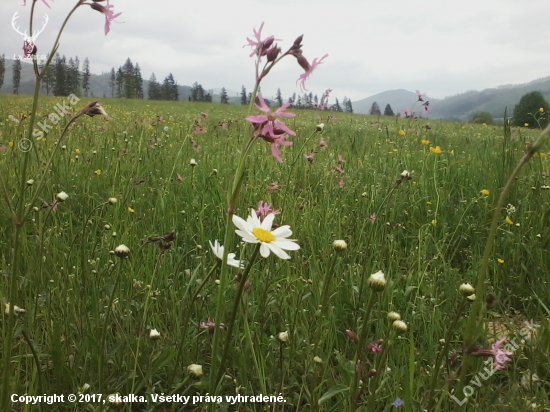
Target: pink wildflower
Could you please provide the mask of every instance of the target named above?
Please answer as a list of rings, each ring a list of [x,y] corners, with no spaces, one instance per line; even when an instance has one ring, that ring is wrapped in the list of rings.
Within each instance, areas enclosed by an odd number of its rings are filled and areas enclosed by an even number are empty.
[[[200,324],[200,328],[202,329],[206,329],[211,330],[215,328],[216,328],[217,325],[208,318],[207,322],[203,322]],[[220,329],[224,329],[225,325],[224,323],[220,323],[219,326]]]
[[[412,111],[410,109],[404,108],[406,109],[401,109],[400,112],[405,114],[406,118],[408,118],[412,116]]]
[[[1,145],[0,146],[0,151],[4,151],[7,150],[7,146]]]
[[[342,187],[346,186],[345,185],[345,183],[343,179],[342,178],[339,182],[339,186]]]
[[[85,4],[89,4],[91,8],[95,10],[100,12],[105,15],[105,23],[104,30],[106,36],[110,30],[111,22],[121,23],[114,20],[123,13],[119,13],[115,14],[113,10],[114,6],[109,4],[109,1],[105,7],[101,5],[96,2],[90,3],[83,3]]]
[[[306,159],[309,163],[312,163],[314,158],[315,153],[312,153],[308,155],[304,155]]]
[[[372,224],[374,224],[375,223],[377,218],[377,214],[376,213],[372,213],[374,214],[371,214],[369,218]]]
[[[336,171],[342,174],[344,174],[344,170],[339,166],[336,166],[335,169]]]
[[[279,146],[289,146],[294,143],[290,141],[286,141],[288,134],[284,133],[277,136],[279,137],[274,138],[267,136],[260,136],[265,140],[270,143],[271,147],[272,155],[276,158],[279,163],[284,163],[280,155]]]
[[[243,47],[250,46],[253,50],[249,57],[256,55],[259,57],[266,54],[268,48],[272,45],[274,41],[281,41],[281,39],[275,39],[274,36],[270,36],[263,40],[261,38],[261,33],[264,25],[263,21],[258,31],[253,29],[255,40],[247,37],[248,44],[244,45]]]
[[[342,164],[346,162],[341,155],[338,155],[338,164]]]
[[[415,92],[418,98],[418,101],[424,101],[423,98],[424,97],[426,96],[426,93],[422,93],[418,90],[415,90]]]
[[[260,220],[261,221],[269,214],[271,213],[275,215],[280,214],[280,210],[274,210],[272,206],[272,205],[269,204],[263,201],[260,201],[257,208],[256,213]]]
[[[509,362],[512,360],[506,356],[508,355],[513,355],[514,352],[501,350],[500,347],[506,339],[506,336],[492,345],[492,351],[497,369],[501,370],[505,369],[505,362]]]
[[[279,107],[273,114],[263,98],[259,93],[258,97],[262,106],[254,105],[260,110],[267,114],[263,115],[248,116],[246,120],[254,124],[262,127],[261,134],[265,136],[276,138],[275,129],[278,129],[295,137],[296,133],[290,129],[281,121],[276,118],[279,117],[295,117],[295,113],[287,113],[286,110],[291,104],[287,103],[280,107]]]
[[[380,339],[373,342],[367,346],[368,347],[366,348],[375,353],[381,353],[383,352],[383,348],[380,346],[383,344],[383,340],[381,339]]]
[[[311,66],[307,61],[301,54],[300,56],[303,60],[299,61],[300,65],[304,68],[305,72],[298,77],[297,83],[300,82],[300,88],[304,91],[308,91],[305,87],[305,83],[308,79],[311,74],[319,65],[323,63],[323,60],[329,55],[326,54],[320,59],[315,58],[311,64]]]
[[[350,330],[346,330],[345,332],[349,339],[350,338],[354,343],[358,344],[359,342],[359,341],[358,337],[356,333]]]
[[[319,147],[323,148],[327,148],[328,146],[324,140],[324,138],[321,138],[319,145]]]
[[[183,181],[183,179],[182,175],[178,173],[177,176],[177,180],[179,181]]]
[[[271,193],[272,193],[279,188],[278,182],[276,181],[275,181],[271,183],[268,189]]]

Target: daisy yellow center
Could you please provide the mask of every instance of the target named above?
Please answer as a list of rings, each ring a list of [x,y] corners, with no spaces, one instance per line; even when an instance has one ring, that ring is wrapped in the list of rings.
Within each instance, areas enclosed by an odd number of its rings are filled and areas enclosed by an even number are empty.
[[[270,243],[276,240],[276,238],[270,231],[260,228],[254,228],[252,231],[255,237],[260,241],[266,243]]]

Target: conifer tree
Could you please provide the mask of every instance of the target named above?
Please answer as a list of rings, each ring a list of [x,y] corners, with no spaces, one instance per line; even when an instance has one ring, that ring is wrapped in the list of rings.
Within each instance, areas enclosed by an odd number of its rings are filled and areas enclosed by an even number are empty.
[[[160,100],[161,96],[160,85],[156,78],[155,74],[153,72],[148,83],[148,99],[151,100]]]
[[[247,105],[247,96],[246,89],[243,84],[240,96],[241,98],[241,105]]]
[[[140,66],[139,68],[139,63],[136,62],[136,64],[134,68],[133,79],[134,77],[134,92],[135,98],[139,99],[143,99],[144,98],[143,85],[143,79],[141,73]]]
[[[0,57],[0,90],[2,87],[4,82],[5,70],[5,56],[3,53]]]
[[[394,116],[394,113],[390,105],[391,104],[387,104],[384,111],[384,115],[387,116]]]
[[[116,85],[116,75],[114,67],[112,67],[110,74],[109,87],[110,85],[111,93],[111,98],[114,98],[115,89]]]
[[[86,57],[83,64],[82,84],[82,88],[84,93],[84,96],[88,97],[90,88],[90,76],[91,78],[89,63],[89,59]]]
[[[281,93],[281,91],[278,87],[277,91],[276,98],[277,103],[279,107],[283,105],[283,101]]]
[[[229,100],[226,89],[223,87],[222,87],[220,95],[220,103],[223,104],[228,104],[229,102]]]
[[[19,90],[21,77],[21,67],[22,69],[20,58],[19,60],[18,58],[14,60],[12,67],[13,94],[19,94]]]

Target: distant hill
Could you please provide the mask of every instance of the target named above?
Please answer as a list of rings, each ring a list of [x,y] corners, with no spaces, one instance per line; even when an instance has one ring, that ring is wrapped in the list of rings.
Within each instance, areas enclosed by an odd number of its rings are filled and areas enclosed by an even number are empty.
[[[354,113],[367,114],[369,113],[373,103],[376,101],[381,110],[382,114],[387,104],[390,104],[393,111],[396,114],[402,109],[406,108],[411,109],[413,105],[418,99],[416,93],[402,89],[395,90],[388,90],[358,101],[352,102]],[[432,104],[438,101],[437,99],[427,97],[424,99],[430,101],[430,108]],[[419,104],[415,106],[415,112],[420,113],[422,109]]]
[[[430,117],[463,120],[470,120],[474,113],[485,111],[490,113],[496,118],[502,118],[506,107],[508,116],[512,116],[514,108],[524,94],[534,91],[540,91],[546,100],[550,101],[550,77],[546,77],[528,83],[516,85],[506,85],[495,88],[486,89],[482,91],[470,91],[440,100],[429,106],[434,110],[430,113]]]

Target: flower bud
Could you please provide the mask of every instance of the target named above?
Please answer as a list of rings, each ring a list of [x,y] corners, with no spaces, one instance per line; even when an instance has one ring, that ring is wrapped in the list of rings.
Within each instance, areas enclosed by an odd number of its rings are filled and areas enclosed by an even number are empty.
[[[343,251],[347,249],[347,243],[343,240],[335,240],[333,243],[333,248],[337,251]]]
[[[32,179],[29,180],[25,183],[29,186],[32,186],[34,184],[34,180]]]
[[[197,377],[201,377],[203,374],[203,370],[202,365],[194,364],[192,364],[187,367],[188,373],[192,376]]]
[[[288,331],[284,331],[286,332],[280,332],[277,337],[282,342],[287,342],[289,337]]]
[[[375,273],[370,275],[367,281],[368,286],[376,292],[380,292],[384,290],[387,284],[386,280],[385,279],[383,271],[379,271]]]
[[[115,205],[117,203],[117,199],[113,197],[112,197],[108,199],[108,203],[111,205]]]
[[[467,296],[468,301],[473,302],[475,301],[476,297],[476,295],[474,294],[470,294],[472,295]]]
[[[348,337],[357,344],[359,343],[359,341],[358,337],[355,332],[354,332],[350,330],[346,330],[345,332]]]
[[[407,327],[406,323],[400,320],[395,320],[392,325],[395,330],[399,332],[403,332],[403,333],[407,331]]]
[[[316,131],[321,132],[324,130],[325,124],[323,123],[319,123],[321,124],[316,125]]]
[[[475,293],[475,289],[474,288],[471,284],[467,283],[462,283],[459,288],[459,292],[464,296],[469,296]]]
[[[117,257],[122,258],[123,258],[127,257],[130,253],[130,249],[126,246],[123,243],[115,248],[114,253]]]
[[[197,163],[195,159],[191,159],[189,165],[193,167],[198,165],[197,164]]]
[[[57,202],[62,202],[66,200],[69,197],[68,194],[63,191],[56,195],[56,198]]]
[[[157,329],[151,329],[149,336],[150,339],[153,340],[158,340],[160,338],[160,334]]]
[[[387,316],[390,321],[396,321],[401,320],[401,318],[400,314],[394,311],[392,311],[388,313]]]

